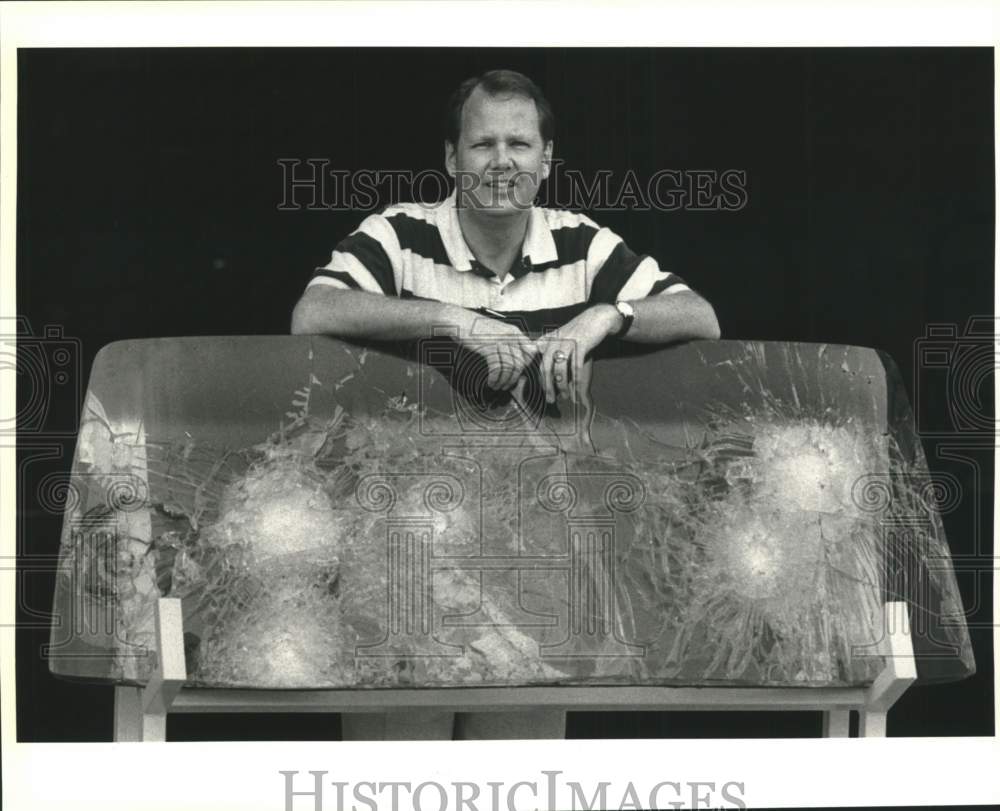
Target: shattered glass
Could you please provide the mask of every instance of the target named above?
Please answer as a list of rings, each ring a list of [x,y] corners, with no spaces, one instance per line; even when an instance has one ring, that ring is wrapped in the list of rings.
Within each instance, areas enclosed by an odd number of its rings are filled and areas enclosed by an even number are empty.
[[[883,603],[906,599],[921,680],[952,680],[974,673],[973,657],[931,481],[894,365],[873,350],[827,345],[706,342],[595,362],[589,399],[545,409],[537,385],[511,399],[483,390],[481,370],[438,341],[411,358],[322,339],[288,337],[134,341],[111,345],[95,361],[70,482],[64,489],[65,520],[50,653],[52,672],[67,676],[143,684],[155,665],[152,606],[160,595],[182,599],[189,685],[286,688],[563,684],[789,685],[820,686],[869,684],[882,668]]]

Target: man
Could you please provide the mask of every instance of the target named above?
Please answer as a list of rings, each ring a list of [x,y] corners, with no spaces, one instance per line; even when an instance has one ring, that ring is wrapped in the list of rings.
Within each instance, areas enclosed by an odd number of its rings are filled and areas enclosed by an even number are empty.
[[[358,230],[339,243],[329,264],[317,270],[293,312],[292,333],[390,340],[430,338],[435,327],[448,327],[458,341],[484,357],[489,367],[488,386],[510,390],[521,381],[528,366],[537,362],[547,402],[584,393],[590,352],[610,337],[654,344],[720,336],[713,308],[672,273],[662,271],[653,258],[633,254],[619,237],[580,214],[533,207],[540,182],[548,176],[553,152],[553,116],[547,101],[532,80],[514,71],[496,70],[464,82],[451,96],[444,162],[457,187],[449,200],[437,205],[396,205],[365,219]],[[344,714],[344,739],[473,738],[553,738],[565,735],[565,712],[539,710],[532,713],[442,713]]]
[[[573,394],[585,379],[584,364],[590,352],[610,336],[649,344],[720,336],[713,308],[672,273],[661,271],[654,258],[634,255],[619,237],[580,214],[533,207],[540,182],[549,175],[553,151],[553,117],[548,103],[532,80],[514,71],[496,70],[464,82],[451,97],[444,162],[457,187],[448,201],[434,206],[396,205],[366,219],[359,229],[338,245],[329,264],[316,271],[294,311],[291,332],[389,340],[429,338],[434,327],[451,327],[457,340],[483,356],[489,365],[488,385],[501,389],[512,389],[536,357],[547,402]]]

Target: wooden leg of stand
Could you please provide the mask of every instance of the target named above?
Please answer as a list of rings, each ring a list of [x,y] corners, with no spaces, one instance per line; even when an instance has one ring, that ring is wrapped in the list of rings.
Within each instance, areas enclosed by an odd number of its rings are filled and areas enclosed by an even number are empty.
[[[162,598],[157,601],[155,619],[158,665],[141,694],[141,741],[166,741],[166,716],[174,699],[186,680],[186,668],[183,644],[183,624],[180,599]]]
[[[823,712],[823,726],[822,733],[823,737],[849,737],[850,723],[850,710],[829,710]]]
[[[144,713],[142,717],[142,742],[166,742],[166,714],[154,713],[156,714]]]
[[[865,738],[884,738],[886,727],[886,713],[873,710],[861,710],[858,722],[858,737]]]
[[[116,686],[114,694],[114,719],[113,740],[117,742],[136,742],[142,740],[143,715],[142,706],[142,688],[129,686]]]
[[[906,602],[892,602],[885,605],[885,635],[883,645],[885,661],[885,667],[869,688],[866,703],[860,713],[859,737],[885,737],[887,712],[917,678],[916,666],[909,629],[908,609]]]
[[[859,726],[859,737],[885,737],[887,726],[887,713],[883,711],[877,711],[863,710],[860,713]]]

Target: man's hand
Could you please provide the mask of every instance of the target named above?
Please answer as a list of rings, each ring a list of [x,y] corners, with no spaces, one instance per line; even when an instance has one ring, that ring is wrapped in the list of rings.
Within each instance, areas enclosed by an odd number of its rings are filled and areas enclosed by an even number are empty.
[[[557,397],[569,397],[575,402],[586,393],[583,389],[590,377],[584,372],[588,354],[607,337],[617,332],[621,325],[622,318],[613,305],[599,304],[585,310],[558,330],[547,334],[538,340],[538,349],[541,353],[540,374],[547,402],[554,403]]]
[[[457,338],[460,344],[484,358],[488,366],[487,384],[490,388],[507,391],[513,388],[533,361],[538,351],[538,346],[516,326],[478,314],[472,311],[466,311],[469,317],[460,325]]]

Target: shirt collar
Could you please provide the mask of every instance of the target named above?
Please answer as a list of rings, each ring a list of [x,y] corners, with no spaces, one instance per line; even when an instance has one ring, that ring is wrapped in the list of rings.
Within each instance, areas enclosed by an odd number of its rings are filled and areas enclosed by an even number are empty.
[[[451,265],[461,271],[471,271],[476,260],[464,238],[459,221],[457,204],[457,189],[442,203],[440,233]],[[557,252],[555,242],[545,216],[544,210],[533,205],[531,209],[526,233],[522,248],[522,267],[529,267],[557,260]]]

